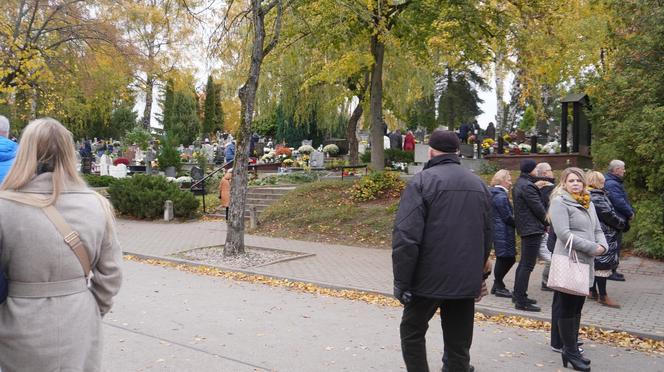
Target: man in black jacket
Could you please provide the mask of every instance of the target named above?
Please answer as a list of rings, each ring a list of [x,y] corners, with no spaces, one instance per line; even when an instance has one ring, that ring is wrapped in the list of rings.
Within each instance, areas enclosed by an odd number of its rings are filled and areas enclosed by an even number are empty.
[[[546,220],[546,209],[542,201],[540,191],[534,182],[537,182],[535,171],[536,163],[530,159],[523,159],[520,165],[521,174],[513,188],[513,197],[515,220],[517,232],[521,237],[521,256],[516,272],[513,299],[516,309],[528,311],[541,311],[539,307],[535,306],[536,300],[527,298],[527,292],[530,275],[534,268],[544,233],[548,224]]]
[[[394,295],[405,305],[400,330],[403,356],[408,371],[428,371],[425,341],[428,322],[440,307],[445,351],[443,371],[471,371],[469,350],[472,342],[474,314],[474,302],[487,293],[484,280],[490,271],[490,265],[486,265],[491,243],[491,197],[488,188],[480,178],[461,166],[458,155],[459,139],[453,132],[437,130],[432,133],[429,142],[429,161],[422,171],[411,179],[402,195],[393,230],[393,253]]]

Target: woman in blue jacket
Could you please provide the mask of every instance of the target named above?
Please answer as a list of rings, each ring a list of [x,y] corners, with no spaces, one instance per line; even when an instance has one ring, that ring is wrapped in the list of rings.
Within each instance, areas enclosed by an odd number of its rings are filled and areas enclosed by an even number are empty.
[[[492,208],[493,230],[493,237],[496,259],[496,263],[494,269],[494,283],[490,293],[500,297],[512,298],[512,294],[505,286],[503,279],[515,263],[516,250],[515,243],[515,226],[512,206],[507,195],[512,184],[510,172],[502,168],[493,177],[491,181]]]

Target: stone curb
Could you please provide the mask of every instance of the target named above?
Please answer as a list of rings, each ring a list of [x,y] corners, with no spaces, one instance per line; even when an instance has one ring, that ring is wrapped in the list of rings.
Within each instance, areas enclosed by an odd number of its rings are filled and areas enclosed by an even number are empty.
[[[233,272],[238,272],[251,275],[259,275],[276,279],[283,279],[313,284],[325,288],[339,290],[350,290],[392,297],[393,293],[388,293],[381,291],[349,286],[341,286],[336,284],[300,278],[292,276],[282,276],[263,272],[259,270],[240,269],[202,263],[188,260],[162,256],[134,253],[125,251],[123,254],[137,257],[143,259],[153,259],[198,267],[208,267]],[[511,316],[516,316],[541,321],[550,321],[548,317],[540,316],[536,313],[525,313],[517,310],[511,311],[507,311],[493,307],[476,304],[475,311],[489,317],[498,315]],[[664,340],[664,335],[651,334],[633,330],[607,327],[582,322],[581,326],[589,327],[593,327],[607,331],[624,332],[637,337],[659,341]],[[297,259],[305,256],[302,256],[290,259]]]

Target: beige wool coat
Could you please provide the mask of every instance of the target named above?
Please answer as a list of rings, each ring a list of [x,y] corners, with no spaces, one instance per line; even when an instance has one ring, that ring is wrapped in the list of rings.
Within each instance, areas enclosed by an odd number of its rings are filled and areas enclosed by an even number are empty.
[[[552,198],[549,209],[551,224],[556,234],[557,238],[553,253],[568,256],[568,251],[565,247],[570,235],[573,235],[572,245],[572,249],[576,251],[579,262],[590,265],[589,279],[589,283],[592,284],[594,279],[594,259],[598,245],[600,245],[606,249],[608,246],[594,207],[593,202],[587,210],[571,197],[569,193],[563,191],[561,195],[558,195]]]
[[[82,268],[76,256],[41,209],[0,198],[0,268],[9,278],[10,297],[0,306],[0,367],[3,372],[30,371],[101,371],[101,317],[108,312],[121,284],[121,250],[114,233],[108,229],[107,219],[97,195],[86,187],[70,187],[61,194],[55,205],[57,209],[72,228],[79,233],[88,251],[94,275],[90,288],[86,287]],[[52,173],[44,173],[35,177],[21,192],[46,195],[52,192]]]

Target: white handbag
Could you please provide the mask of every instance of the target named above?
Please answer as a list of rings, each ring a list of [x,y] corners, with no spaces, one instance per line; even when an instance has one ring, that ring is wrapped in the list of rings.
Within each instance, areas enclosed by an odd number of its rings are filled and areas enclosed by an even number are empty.
[[[561,292],[578,296],[587,296],[589,293],[589,275],[590,267],[588,264],[580,263],[576,252],[572,247],[573,241],[573,236],[571,233],[565,247],[568,251],[568,256],[553,253],[547,285],[551,289]]]

